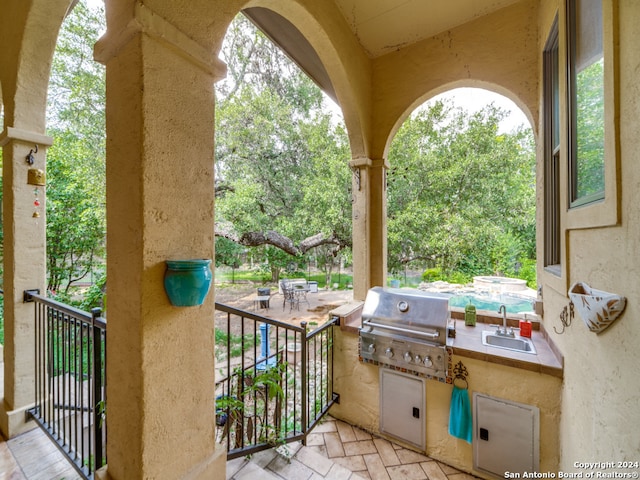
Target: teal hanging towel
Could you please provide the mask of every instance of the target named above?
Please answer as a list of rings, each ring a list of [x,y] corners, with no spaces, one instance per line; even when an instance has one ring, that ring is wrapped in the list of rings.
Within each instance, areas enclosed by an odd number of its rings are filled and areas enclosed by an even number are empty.
[[[450,435],[457,437],[466,441],[472,444],[472,416],[467,388],[460,388],[454,385],[452,395],[450,409],[449,426],[448,430]]]

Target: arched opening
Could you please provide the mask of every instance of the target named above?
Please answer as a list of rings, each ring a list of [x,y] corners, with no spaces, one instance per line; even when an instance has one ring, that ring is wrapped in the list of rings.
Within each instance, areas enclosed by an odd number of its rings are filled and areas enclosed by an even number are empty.
[[[47,246],[47,290],[52,298],[71,304],[88,312],[95,307],[103,307],[102,299],[106,282],[106,140],[105,111],[106,95],[104,66],[93,60],[93,47],[105,28],[104,6],[99,6],[96,1],[84,0],[76,3],[63,22],[54,54],[48,92],[47,115],[47,134],[55,140],[47,153],[46,220]]]
[[[230,24],[219,56],[227,64],[227,77],[216,84],[215,167],[216,297],[219,307],[215,318],[217,439],[227,446],[229,459],[268,447],[268,442],[286,443],[294,440],[318,421],[334,401],[330,375],[321,376],[308,385],[308,368],[329,371],[329,349],[322,350],[306,336],[307,324],[310,332],[330,320],[327,312],[352,298],[351,275],[344,275],[351,256],[351,173],[348,167],[349,141],[342,119],[328,104],[333,102],[312,79],[241,12]],[[250,389],[266,381],[279,382],[274,395],[256,397]],[[231,306],[254,311],[259,317],[232,316],[223,310]],[[259,8],[259,21],[289,22]],[[296,35],[298,46],[304,40],[292,24],[284,23]],[[314,56],[309,44],[298,54]],[[255,9],[246,15],[255,22]],[[300,362],[302,355],[314,361]]]
[[[351,206],[350,191],[351,175],[347,163],[350,153],[346,129],[335,103],[290,59],[243,15],[239,14],[230,26],[220,54],[228,67],[227,78],[216,85],[216,265],[232,271],[230,276],[220,269],[219,280],[233,280],[237,266],[257,271],[254,281],[277,283],[281,277],[302,277],[319,282],[320,288],[331,287],[335,282],[343,289],[351,280],[342,269],[351,262]]]
[[[475,276],[499,276],[524,278],[533,290],[536,285],[536,233],[535,146],[532,131],[524,114],[513,102],[500,95],[478,88],[451,89],[430,99],[414,111],[397,131],[389,146],[388,205],[388,262],[392,281],[425,289],[442,282],[454,284],[471,284]]]

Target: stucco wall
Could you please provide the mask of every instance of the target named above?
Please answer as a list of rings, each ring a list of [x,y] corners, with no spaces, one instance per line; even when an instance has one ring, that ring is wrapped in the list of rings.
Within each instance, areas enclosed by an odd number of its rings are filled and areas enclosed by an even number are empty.
[[[432,96],[458,86],[477,86],[489,89],[509,97],[524,111],[535,124],[538,116],[537,101],[538,82],[537,77],[539,54],[537,50],[538,31],[531,19],[537,17],[538,1],[522,1],[473,22],[457,27],[411,46],[375,59],[373,72],[375,136],[371,138],[374,155],[384,156],[394,133],[406,117],[418,106]]]
[[[579,471],[574,462],[638,460],[640,449],[640,412],[637,407],[640,400],[640,381],[638,375],[638,342],[640,338],[640,324],[637,320],[640,297],[640,262],[638,255],[640,244],[640,173],[639,166],[640,90],[637,79],[640,68],[640,52],[637,46],[640,35],[640,3],[619,1],[619,16],[607,20],[619,37],[619,82],[616,88],[620,104],[614,105],[620,118],[618,187],[621,193],[619,225],[601,228],[567,230],[564,263],[565,272],[560,280],[539,269],[539,282],[543,285],[545,325],[565,357],[565,381],[562,397],[563,410],[560,425],[561,460],[560,469],[564,471]],[[627,310],[613,325],[600,334],[590,333],[578,313],[562,335],[554,333],[553,326],[562,331],[558,315],[569,302],[565,287],[577,281],[583,281],[595,288],[627,296]],[[552,15],[562,2],[545,2],[546,19]],[[596,206],[581,208],[580,215],[597,217]],[[608,161],[615,157],[616,151],[607,151]],[[541,31],[541,43],[549,32]],[[539,159],[538,168],[543,168]]]
[[[540,409],[540,471],[557,471],[559,463],[559,425],[561,410],[560,404],[562,381],[556,377],[454,355],[452,360],[454,365],[461,360],[468,371],[469,394],[471,402],[474,391],[499,398],[536,406]],[[371,432],[379,433],[379,367],[358,362],[358,336],[340,331],[335,338],[335,391],[340,394],[340,405],[333,405],[330,414]],[[467,472],[473,472],[473,451],[471,445],[448,434],[449,415],[452,386],[433,380],[426,380],[426,455]],[[489,478],[485,473],[474,471],[476,475]]]
[[[121,464],[154,461],[166,454],[166,463],[176,458],[181,472],[210,453],[197,446],[185,456],[167,449],[197,436],[211,438],[211,427],[204,429],[196,413],[210,408],[212,393],[194,388],[196,394],[176,410],[165,401],[166,394],[177,397],[184,370],[200,373],[199,380],[210,376],[212,332],[207,322],[212,310],[211,299],[196,319],[167,305],[161,289],[162,260],[178,254],[212,257],[212,246],[213,215],[210,162],[212,132],[205,127],[212,118],[211,86],[214,80],[201,72],[201,49],[186,48],[195,61],[188,70],[200,96],[172,90],[170,72],[183,72],[184,48],[162,49],[147,43],[145,76],[157,78],[142,85],[143,68],[140,51],[131,54],[125,47],[134,1],[109,2],[112,55],[118,57],[108,70],[109,159],[109,230],[110,294],[121,310],[110,314],[114,333],[122,347],[109,356],[116,395],[110,397],[111,461],[119,461],[115,445],[120,444]],[[544,294],[544,323],[565,357],[565,381],[562,390],[562,415],[558,422],[555,394],[562,387],[556,378],[463,360],[470,372],[471,389],[525,403],[541,402],[542,469],[571,471],[574,462],[639,460],[640,386],[636,369],[640,324],[637,320],[640,295],[640,193],[639,145],[640,113],[640,48],[640,2],[617,0],[619,14],[611,20],[620,39],[616,112],[620,119],[619,152],[620,223],[613,227],[567,230],[564,259],[566,271],[559,281],[541,271],[539,278]],[[345,109],[354,155],[381,160],[395,129],[416,104],[447,87],[484,84],[517,101],[539,128],[541,57],[551,18],[565,7],[562,0],[525,0],[480,20],[368,62],[337,15],[315,0],[234,2],[200,0],[192,2],[145,1],[203,48],[215,51],[231,18],[241,5],[263,5],[282,10],[317,47]],[[57,27],[65,10],[63,1],[39,2],[38,16],[26,15],[30,5],[9,1],[3,23],[0,57],[5,126],[43,133],[48,69]],[[378,368],[358,363],[356,336],[337,335],[336,389],[343,399],[334,414],[374,431],[378,424]],[[553,333],[561,310],[568,304],[566,285],[578,280],[628,297],[626,313],[600,336],[587,331],[578,315],[563,335]],[[428,453],[464,469],[470,465],[470,447],[448,436],[444,428],[451,387],[428,381]],[[191,213],[201,223],[185,242],[181,220]],[[182,179],[185,196],[164,199],[165,187],[177,188],[172,179]],[[184,357],[184,346],[194,344],[208,353]],[[169,359],[160,339],[182,337],[172,347]],[[383,215],[378,203],[367,215]],[[117,291],[118,278],[123,289],[134,283],[132,291]],[[193,131],[194,110],[202,123]],[[144,190],[144,201],[130,193]],[[191,165],[190,175],[185,175],[181,165]],[[191,330],[181,328],[188,316]],[[144,122],[134,108],[144,109]],[[26,152],[16,151],[15,158],[23,159]],[[199,159],[200,174],[191,159]],[[354,244],[371,240],[354,237]],[[125,441],[132,431],[137,440]],[[538,171],[542,166],[540,141]],[[519,381],[527,388],[514,390]],[[189,428],[180,422],[190,418]],[[538,206],[543,206],[539,187]],[[188,181],[194,177],[198,190]],[[119,80],[131,82],[126,88]]]

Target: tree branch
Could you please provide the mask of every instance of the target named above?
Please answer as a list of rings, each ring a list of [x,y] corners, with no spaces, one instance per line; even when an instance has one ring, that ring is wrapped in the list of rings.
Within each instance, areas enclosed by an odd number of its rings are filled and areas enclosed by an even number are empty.
[[[222,225],[216,224],[216,236],[225,238],[244,246],[253,247],[268,244],[276,247],[292,255],[296,256],[304,254],[313,248],[323,245],[331,244],[341,248],[347,246],[334,235],[329,236],[319,233],[303,240],[297,245],[289,238],[277,232],[270,230],[263,232],[246,232],[239,236],[230,229]]]

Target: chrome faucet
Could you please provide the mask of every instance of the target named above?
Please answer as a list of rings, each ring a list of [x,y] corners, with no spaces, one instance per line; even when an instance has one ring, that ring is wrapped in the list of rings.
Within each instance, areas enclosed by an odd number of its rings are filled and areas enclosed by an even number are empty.
[[[503,317],[503,323],[502,328],[501,330],[498,326],[497,334],[500,335],[504,336],[515,337],[515,335],[513,331],[513,328],[510,328],[508,332],[507,329],[507,316],[506,307],[504,304],[499,307],[498,314],[502,313]]]

